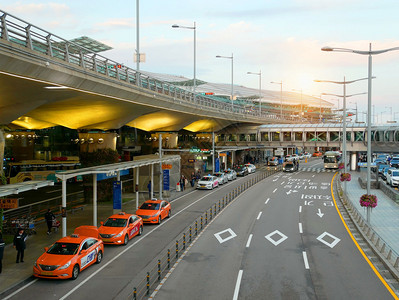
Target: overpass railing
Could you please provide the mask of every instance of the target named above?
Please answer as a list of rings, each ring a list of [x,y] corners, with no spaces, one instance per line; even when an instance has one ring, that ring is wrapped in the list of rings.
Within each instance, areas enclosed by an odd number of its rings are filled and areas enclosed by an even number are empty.
[[[231,105],[199,94],[195,94],[172,84],[153,78],[105,57],[73,42],[64,39],[58,36],[22,20],[4,11],[0,10],[0,28],[1,32],[0,41],[5,40],[26,48],[30,50],[79,67],[129,84],[135,87],[149,91],[156,92],[180,100],[180,104],[185,104],[198,106],[213,110],[215,109],[254,118],[264,118],[294,121],[294,118],[287,114],[283,118],[275,113],[271,113],[267,110],[262,110],[261,114],[257,111],[252,111],[240,105],[235,104]]]

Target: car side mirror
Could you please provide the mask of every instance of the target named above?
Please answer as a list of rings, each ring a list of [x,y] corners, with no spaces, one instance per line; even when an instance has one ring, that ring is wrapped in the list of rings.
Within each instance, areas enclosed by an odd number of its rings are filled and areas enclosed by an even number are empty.
[[[102,221],[101,220],[100,225],[103,225],[105,223]]]
[[[49,247],[45,247],[44,250],[46,253],[48,251]]]
[[[87,250],[86,249],[82,249],[80,252],[80,254],[86,254],[87,252]]]

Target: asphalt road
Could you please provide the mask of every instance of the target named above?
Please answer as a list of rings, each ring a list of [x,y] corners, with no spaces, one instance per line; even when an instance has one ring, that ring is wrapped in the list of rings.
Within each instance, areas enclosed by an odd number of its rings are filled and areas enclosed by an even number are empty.
[[[94,265],[83,271],[75,281],[67,280],[53,280],[33,279],[25,285],[16,287],[17,289],[22,287],[21,291],[8,299],[127,299],[132,293],[135,286],[145,278],[146,272],[154,267],[158,258],[165,255],[167,250],[188,226],[207,209],[236,187],[253,176],[249,175],[219,187],[211,191],[196,190],[177,199],[172,202],[172,217],[163,221],[161,225],[145,225],[143,236],[132,239],[127,246],[105,246],[104,257],[101,264]]]
[[[290,174],[284,173],[266,179],[245,192],[220,214],[196,242],[155,294],[153,299],[319,299],[392,299],[392,296],[357,249],[345,228],[336,210],[331,193],[331,181],[333,173],[298,172]]]

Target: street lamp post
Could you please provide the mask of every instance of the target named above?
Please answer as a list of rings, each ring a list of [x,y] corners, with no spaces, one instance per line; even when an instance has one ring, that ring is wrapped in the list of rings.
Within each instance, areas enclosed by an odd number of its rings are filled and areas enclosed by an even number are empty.
[[[298,90],[296,89],[292,89],[292,91],[302,92],[301,93],[301,104],[300,115],[301,121],[302,123],[303,113],[303,91],[302,89]]]
[[[367,194],[370,195],[371,171],[371,106],[372,106],[371,102],[372,80],[372,55],[382,54],[383,53],[396,50],[399,50],[399,47],[397,47],[381,50],[376,50],[372,51],[370,42],[368,51],[357,50],[344,48],[326,47],[321,48],[322,51],[327,51],[332,52],[332,51],[353,53],[363,55],[368,55],[368,107],[367,130]],[[367,213],[367,222],[370,223],[370,209],[368,206]]]
[[[183,26],[175,24],[171,26],[173,27],[171,28],[178,28],[189,29],[193,30],[194,34],[194,52],[193,57],[194,55],[194,60],[193,83],[193,90],[194,100],[195,102],[196,92],[196,21],[195,23],[194,21],[193,26]]]
[[[262,76],[261,71],[260,69],[259,73],[253,72],[247,72],[247,74],[249,74],[258,75],[259,77],[259,114],[261,117],[261,101],[262,97],[261,82],[261,78]]]
[[[232,111],[233,109],[234,92],[234,78],[233,73],[234,75],[233,68],[234,65],[233,52],[231,56],[223,56],[217,55],[216,58],[224,58],[231,59],[231,97]]]
[[[279,84],[280,86],[280,115],[281,119],[283,118],[282,105],[282,89],[283,83],[282,81],[278,82],[273,82],[273,81],[269,83],[275,84]]]

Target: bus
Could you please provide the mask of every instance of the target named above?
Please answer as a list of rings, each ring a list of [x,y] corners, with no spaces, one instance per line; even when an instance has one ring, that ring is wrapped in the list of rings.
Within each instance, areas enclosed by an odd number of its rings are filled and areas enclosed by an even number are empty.
[[[324,168],[327,169],[338,169],[340,161],[341,161],[341,153],[337,151],[326,151],[323,157],[324,163]]]
[[[29,181],[33,180],[36,181],[51,180],[55,182],[60,182],[60,180],[54,175],[58,172],[69,170],[72,170],[80,168],[80,164],[79,160],[72,160],[64,159],[62,160],[54,160],[50,161],[38,160],[27,160],[19,162],[11,162],[7,163],[7,166],[5,171],[5,175],[7,179],[7,183],[10,184]],[[82,178],[78,176],[78,177],[71,179],[71,181],[82,181]]]

